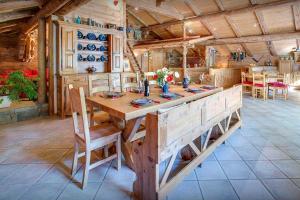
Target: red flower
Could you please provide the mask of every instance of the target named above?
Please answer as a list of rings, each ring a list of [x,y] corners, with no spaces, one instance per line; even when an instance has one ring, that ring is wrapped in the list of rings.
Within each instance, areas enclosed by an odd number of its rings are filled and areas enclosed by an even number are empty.
[[[171,75],[170,74],[167,78],[167,81],[170,82],[173,80],[173,76]]]
[[[155,81],[158,77],[156,73],[154,76],[153,74],[153,78]]]

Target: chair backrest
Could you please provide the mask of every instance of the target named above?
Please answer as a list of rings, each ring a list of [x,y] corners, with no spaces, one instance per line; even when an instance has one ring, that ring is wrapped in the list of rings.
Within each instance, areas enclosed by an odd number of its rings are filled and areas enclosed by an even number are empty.
[[[149,81],[149,85],[153,85],[157,84],[157,81],[155,80],[153,80],[154,74],[155,76],[155,72],[144,72],[144,77]]]
[[[246,78],[246,73],[245,72],[241,72],[241,80],[243,84],[247,79]]]
[[[128,91],[132,88],[134,87],[138,87],[139,86],[139,82],[140,80],[139,75],[138,73],[124,72],[125,73],[121,73],[121,88],[122,92],[124,92]]]
[[[109,74],[91,74],[93,75],[89,75],[89,89],[91,97],[93,94],[101,92],[105,92],[109,91]]]
[[[216,86],[216,80],[215,75],[204,74],[204,78],[201,82],[201,84],[205,85],[209,85]]]
[[[69,88],[70,99],[71,105],[71,109],[73,121],[74,129],[74,134],[77,135],[83,139],[87,143],[91,142],[90,141],[90,136],[88,119],[87,115],[85,97],[83,87],[75,88],[70,83]]]
[[[252,74],[253,78],[253,84],[254,86],[258,84],[262,84],[264,88],[265,87],[267,86],[266,78],[266,74],[264,72],[263,74],[259,73],[254,73]]]
[[[291,74],[287,73],[284,74],[283,83],[287,85],[291,84]]]

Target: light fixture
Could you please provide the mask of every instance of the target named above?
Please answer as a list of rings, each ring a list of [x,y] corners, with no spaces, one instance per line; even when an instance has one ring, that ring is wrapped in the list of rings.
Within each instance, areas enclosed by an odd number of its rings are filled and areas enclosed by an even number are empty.
[[[135,7],[134,10],[138,11],[140,9],[137,7]]]

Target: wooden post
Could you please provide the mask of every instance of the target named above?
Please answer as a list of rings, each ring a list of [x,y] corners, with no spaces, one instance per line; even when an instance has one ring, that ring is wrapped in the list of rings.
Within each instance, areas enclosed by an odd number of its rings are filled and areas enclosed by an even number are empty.
[[[186,70],[187,60],[186,55],[187,57],[187,47],[185,44],[183,47],[183,73],[185,78],[187,75]]]
[[[45,18],[40,18],[38,21],[38,70],[39,74],[38,89],[38,102],[41,103],[45,103],[46,101],[46,22]]]

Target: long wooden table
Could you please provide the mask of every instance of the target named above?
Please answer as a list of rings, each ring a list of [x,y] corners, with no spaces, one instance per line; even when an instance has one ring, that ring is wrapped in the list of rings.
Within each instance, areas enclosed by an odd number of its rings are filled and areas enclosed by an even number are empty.
[[[213,152],[216,147],[224,142],[237,128],[241,126],[241,121],[239,110],[242,104],[242,90],[240,85],[223,91],[222,87],[195,94],[187,92],[180,86],[171,86],[170,90],[183,96],[173,100],[164,99],[159,96],[161,89],[157,88],[152,88],[149,98],[160,103],[154,103],[148,106],[134,107],[129,103],[133,100],[144,96],[142,94],[128,93],[124,96],[116,99],[108,99],[100,96],[88,97],[87,102],[92,106],[100,107],[102,110],[107,112],[114,118],[125,121],[124,129],[122,135],[122,151],[128,165],[135,171],[137,178],[133,187],[134,194],[137,199],[151,200],[164,199],[168,192],[180,181]],[[179,173],[172,175],[171,171],[177,154],[185,147],[192,149],[194,155],[192,160]],[[214,128],[216,128],[221,131],[221,135],[213,143],[209,143]],[[170,160],[163,173],[160,172],[160,165],[170,158]],[[146,129],[141,130],[142,122],[146,118]],[[172,107],[177,106],[163,111],[159,109]],[[206,135],[204,142],[200,139]],[[199,85],[194,85],[190,87],[199,87]],[[200,144],[196,143],[200,140]]]
[[[102,110],[106,112],[115,119],[124,121],[126,126],[120,127],[124,129],[122,136],[123,139],[122,144],[122,151],[124,155],[126,163],[131,169],[135,170],[135,168],[132,157],[132,142],[144,136],[145,134],[145,130],[142,126],[142,122],[146,115],[146,114],[158,111],[159,109],[172,107],[183,103],[188,102],[208,96],[216,93],[222,91],[222,88],[217,88],[203,92],[199,93],[192,93],[188,92],[181,86],[175,85],[171,85],[169,91],[183,96],[178,98],[170,100],[160,97],[161,89],[155,87],[151,88],[150,93],[149,99],[161,102],[157,103],[153,102],[151,105],[143,106],[138,108],[132,106],[130,102],[135,99],[144,97],[143,94],[132,93],[127,91],[124,96],[115,99],[105,98],[100,95],[89,97],[87,99],[87,103],[91,106],[91,110],[93,110],[93,107],[98,107]],[[200,87],[200,85],[191,85],[190,88]]]

